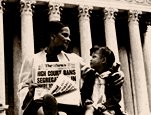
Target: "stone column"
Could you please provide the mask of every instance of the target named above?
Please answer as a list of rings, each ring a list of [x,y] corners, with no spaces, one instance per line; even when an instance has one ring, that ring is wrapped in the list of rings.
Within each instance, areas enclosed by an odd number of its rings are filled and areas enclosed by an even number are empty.
[[[81,54],[82,58],[86,61],[85,62],[89,64],[90,60],[90,48],[92,48],[91,32],[90,27],[90,17],[89,12],[91,8],[88,6],[79,6],[79,22],[80,38],[81,50]]]
[[[115,58],[115,62],[119,62],[119,54],[118,49],[117,38],[116,34],[115,21],[115,14],[116,14],[118,10],[117,9],[109,8],[105,8],[104,11],[104,24],[105,30],[106,46],[107,46],[114,52]],[[122,110],[124,110],[124,106],[123,93],[123,88],[122,90],[122,98],[120,102],[120,104],[122,108]]]
[[[147,30],[145,34],[144,35],[144,42],[143,46],[144,58],[145,67],[147,80],[148,91],[149,97],[150,111],[151,109],[151,44],[150,46],[151,42],[151,21],[147,23]]]
[[[125,111],[130,115],[135,115],[134,112],[134,106],[132,94],[133,93],[132,90],[131,85],[132,87],[131,82],[130,73],[129,68],[128,55],[125,47],[120,47],[119,54],[119,56],[121,64],[121,69],[124,73],[125,78],[124,76],[123,92],[124,98],[124,103]]]
[[[30,55],[34,54],[34,42],[33,27],[33,18],[32,20],[33,13],[32,15],[33,11],[32,13],[33,4],[35,3],[34,0],[21,0],[21,42],[22,54],[22,58],[23,60],[26,56],[30,56]]]
[[[4,107],[6,103],[6,99],[5,96],[6,98],[5,92],[6,94],[5,89],[5,61],[4,57],[5,59],[4,54],[4,37],[3,22],[3,11],[2,0],[0,0],[0,89],[1,87],[0,92],[0,104],[2,104],[2,106],[0,106],[0,109],[4,109]],[[0,111],[0,115],[6,115],[5,111],[4,111],[1,113]]]
[[[144,65],[142,49],[141,42],[140,33],[139,29],[138,16],[140,13],[140,12],[132,10],[133,11],[129,11],[129,24],[128,22],[129,27],[130,43],[131,53],[132,57],[133,73],[134,77],[133,75],[135,82],[134,80],[135,85],[137,106],[137,111],[138,115],[149,115],[149,106],[147,90],[146,79]]]
[[[48,11],[49,17],[49,21],[60,21],[61,17],[60,15],[61,13],[60,14],[61,7],[64,5],[62,4],[49,2],[48,6],[49,8],[49,13]]]
[[[129,52],[128,56],[129,54],[129,68],[131,79],[131,84],[132,92],[133,100],[134,110],[133,108],[134,112],[134,115],[139,115],[137,113],[137,109],[136,96],[135,84],[134,81],[135,81],[133,76],[134,76],[133,66],[132,61],[133,63],[132,58],[131,52]],[[133,115],[133,114],[132,113],[132,115]]]
[[[116,60],[116,62],[119,62],[119,55],[118,51],[117,38],[116,34],[115,21],[115,14],[118,10],[117,9],[109,8],[105,8],[104,11],[104,18],[105,32],[106,42],[106,46],[108,46],[114,53]]]
[[[20,44],[21,42],[18,36],[14,36],[13,39],[13,80],[14,86],[13,84],[14,90],[14,105],[13,109],[15,110],[14,113],[14,115],[21,115],[23,114],[19,113],[20,111],[18,110],[20,110],[19,106],[20,108],[19,98],[17,94],[18,92],[19,77],[19,74],[22,62],[21,49],[21,44]]]

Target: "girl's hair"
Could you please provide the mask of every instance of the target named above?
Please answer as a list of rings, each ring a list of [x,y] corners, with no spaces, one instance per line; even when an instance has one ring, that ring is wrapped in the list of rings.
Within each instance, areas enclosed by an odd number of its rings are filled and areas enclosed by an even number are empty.
[[[112,67],[114,62],[115,62],[115,57],[113,52],[107,47],[101,47],[97,45],[96,45],[90,49],[90,55],[92,55],[92,53],[96,53],[94,52],[99,51],[100,57],[105,57],[106,59],[106,65],[109,69],[110,68]]]

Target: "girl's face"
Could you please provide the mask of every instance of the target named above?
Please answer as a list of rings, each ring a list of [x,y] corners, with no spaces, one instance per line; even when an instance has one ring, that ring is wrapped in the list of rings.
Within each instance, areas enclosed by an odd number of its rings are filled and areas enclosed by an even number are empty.
[[[59,33],[55,35],[54,36],[54,43],[57,49],[58,48],[61,50],[67,50],[68,46],[69,46],[69,44],[71,41],[69,37],[70,35],[70,31],[69,27],[63,27]]]
[[[90,62],[90,66],[93,68],[98,70],[101,66],[102,68],[103,61],[102,63],[102,58],[100,56],[99,52],[97,51],[93,53],[92,54]]]

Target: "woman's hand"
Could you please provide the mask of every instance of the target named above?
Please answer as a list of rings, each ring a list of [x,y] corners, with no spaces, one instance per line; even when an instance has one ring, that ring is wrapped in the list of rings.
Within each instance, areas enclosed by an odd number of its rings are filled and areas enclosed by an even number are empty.
[[[39,86],[35,83],[32,83],[28,85],[30,86],[28,87],[29,91],[29,96],[34,96],[35,88]]]
[[[122,71],[118,71],[118,72],[113,73],[111,76],[113,83],[115,86],[122,86],[124,82],[124,73]]]

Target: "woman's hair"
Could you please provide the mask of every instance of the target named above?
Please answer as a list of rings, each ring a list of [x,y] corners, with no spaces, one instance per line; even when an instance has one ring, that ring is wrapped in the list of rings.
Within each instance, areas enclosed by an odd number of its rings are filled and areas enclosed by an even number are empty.
[[[63,27],[67,27],[67,25],[65,25],[59,21],[50,21],[48,24],[48,32],[49,36],[55,34],[59,33]]]
[[[68,27],[68,26],[64,24],[59,21],[51,21],[47,23],[46,28],[47,28],[46,31],[46,36],[44,37],[46,37],[44,41],[44,45],[43,43],[44,47],[48,46],[50,42],[50,38],[51,36],[59,33],[60,31],[61,33],[61,29],[64,27]]]
[[[115,61],[115,57],[113,52],[107,47],[101,47],[97,45],[96,45],[90,49],[90,55],[92,55],[92,53],[96,53],[94,52],[99,51],[100,58],[101,57],[105,57],[106,59],[106,64],[107,68],[111,68],[113,64]]]

